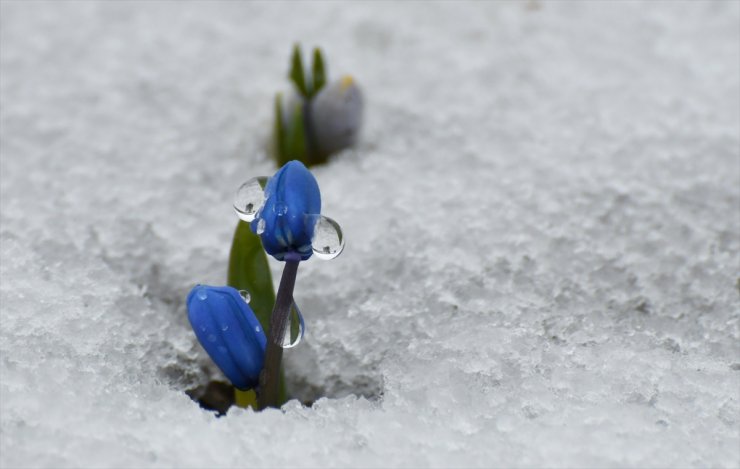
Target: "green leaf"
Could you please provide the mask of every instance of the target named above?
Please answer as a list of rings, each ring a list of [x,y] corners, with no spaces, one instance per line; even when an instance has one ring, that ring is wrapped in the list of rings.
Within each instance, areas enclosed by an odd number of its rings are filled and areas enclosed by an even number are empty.
[[[255,390],[239,390],[238,388],[234,388],[234,403],[236,406],[244,408],[251,407],[254,409],[258,409],[259,408],[257,396]]]
[[[315,96],[325,85],[327,80],[325,69],[325,65],[320,48],[314,48],[312,64],[312,78],[311,97]]]
[[[278,93],[275,98],[275,119],[273,129],[273,155],[278,167],[281,167],[290,160],[286,153],[287,135],[284,123],[282,100],[282,94]]]
[[[305,78],[305,75],[300,47],[297,43],[294,47],[291,62],[291,68],[289,74],[289,78],[295,85],[300,94],[305,97],[308,97],[309,92]]]
[[[296,103],[291,116],[285,143],[285,152],[284,156],[287,157],[288,161],[295,159],[300,161],[306,163],[307,151],[307,147],[306,134],[303,113],[303,108],[300,103]]]
[[[275,294],[269,265],[259,237],[252,232],[248,223],[240,220],[237,226],[232,243],[228,269],[227,284],[238,290],[247,290],[251,296],[250,305],[265,331],[269,330],[269,322],[275,300]]]
[[[238,290],[247,290],[250,294],[250,305],[265,332],[269,334],[269,323],[275,301],[275,294],[267,257],[258,236],[252,232],[248,223],[240,220],[235,231],[230,254],[227,279],[227,284]],[[256,407],[256,398],[249,399],[245,397],[250,393],[240,391],[235,389],[237,405]],[[279,400],[281,404],[287,401],[287,394],[284,381],[284,373],[281,368],[279,390]]]

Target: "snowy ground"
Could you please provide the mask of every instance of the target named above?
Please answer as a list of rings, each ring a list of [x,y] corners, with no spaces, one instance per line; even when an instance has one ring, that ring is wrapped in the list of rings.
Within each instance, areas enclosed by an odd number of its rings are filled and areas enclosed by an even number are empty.
[[[530,466],[739,467],[740,459],[740,5],[736,2],[598,2],[566,3],[286,3],[2,2],[0,31],[1,203],[0,465],[4,467],[407,466]],[[307,318],[308,336],[287,358],[292,389],[305,400],[328,395],[308,409],[297,402],[259,414],[234,408],[219,420],[189,399],[183,391],[216,377],[187,323],[183,299],[194,283],[224,284],[229,242],[237,219],[230,208],[233,190],[246,178],[274,171],[262,147],[271,121],[272,94],[282,87],[292,42],[324,46],[333,78],[352,71],[367,93],[367,124],[361,145],[314,171],[322,187],[325,213],[341,222],[348,240],[346,252],[333,262],[310,261],[300,268],[296,296]]]

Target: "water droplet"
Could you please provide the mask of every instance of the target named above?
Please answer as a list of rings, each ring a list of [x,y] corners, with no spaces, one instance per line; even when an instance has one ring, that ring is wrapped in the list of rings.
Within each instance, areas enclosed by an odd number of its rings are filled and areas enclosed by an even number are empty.
[[[321,216],[318,217],[314,216],[308,220],[315,220],[314,231],[312,241],[312,248],[314,253],[319,259],[328,260],[333,259],[339,255],[344,250],[344,239],[342,231],[338,223],[329,217]]]
[[[266,223],[264,219],[262,217],[258,222],[256,232],[257,235],[260,235],[264,233],[266,227]]]
[[[207,338],[208,341],[211,342],[215,342],[217,339],[215,334],[209,334]]]
[[[198,289],[196,293],[196,297],[200,300],[206,300],[208,296],[207,294],[207,290],[204,288],[202,287]]]
[[[247,303],[249,303],[251,300],[251,296],[248,290],[240,290],[238,291],[242,299]]]
[[[276,215],[281,216],[287,214],[288,210],[288,205],[282,202],[276,202],[274,206],[273,205],[273,209],[276,214]]]
[[[264,188],[267,183],[268,177],[261,176],[253,178],[241,185],[237,191],[234,203],[234,208],[240,219],[247,222],[251,222],[255,218],[258,211],[264,203],[265,199]]]
[[[261,327],[260,326],[256,326],[255,328],[255,332],[259,333],[261,331]]]
[[[223,325],[221,329],[225,332],[226,331],[230,328],[229,327],[228,325]]]
[[[298,345],[302,339],[305,331],[304,318],[294,300],[291,307],[291,310],[289,314],[285,333],[281,347],[285,349],[294,347]]]

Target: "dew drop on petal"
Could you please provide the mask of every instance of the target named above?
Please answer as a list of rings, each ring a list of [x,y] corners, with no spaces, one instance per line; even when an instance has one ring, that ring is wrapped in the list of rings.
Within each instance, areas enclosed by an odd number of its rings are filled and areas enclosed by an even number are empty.
[[[242,299],[247,303],[249,303],[251,300],[251,296],[249,292],[249,291],[243,289],[238,291]]]
[[[264,218],[262,218],[258,221],[256,231],[257,236],[258,235],[260,235],[264,233],[266,227],[266,223]]]
[[[202,287],[200,287],[196,292],[196,297],[200,300],[206,300],[208,296],[206,288]]]
[[[241,185],[237,191],[234,203],[234,209],[241,220],[249,222],[255,219],[257,213],[263,205],[265,201],[264,187],[267,183],[268,177],[261,176],[253,178]]]
[[[312,248],[314,253],[319,259],[328,260],[333,259],[340,255],[344,248],[344,239],[342,231],[338,223],[329,217],[319,216],[315,222],[312,243]]]
[[[276,202],[273,208],[274,211],[277,216],[281,216],[287,214],[288,210],[288,205],[282,202]]]
[[[305,330],[304,318],[294,300],[292,304],[287,323],[285,333],[281,347],[285,349],[294,347],[298,345],[304,336]]]

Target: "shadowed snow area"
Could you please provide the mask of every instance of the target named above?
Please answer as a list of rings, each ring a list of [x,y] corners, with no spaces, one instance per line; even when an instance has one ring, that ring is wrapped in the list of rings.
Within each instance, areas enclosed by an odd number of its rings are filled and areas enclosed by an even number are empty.
[[[531,466],[737,467],[740,463],[740,4],[733,2],[602,2],[288,3],[3,2],[0,29],[1,204],[0,465],[4,467]],[[263,148],[271,125],[274,93],[284,89],[292,42],[324,47],[332,80],[352,72],[367,96],[365,131],[359,145],[314,171],[322,190],[324,212],[341,223],[348,243],[345,252],[331,263],[312,259],[300,266],[295,297],[306,318],[307,334],[300,346],[286,352],[290,389],[314,407],[292,401],[281,409],[256,413],[233,407],[223,419],[199,407],[183,391],[221,377],[189,330],[184,301],[194,283],[224,284],[230,241],[237,219],[231,208],[233,193],[243,180],[275,171]]]

